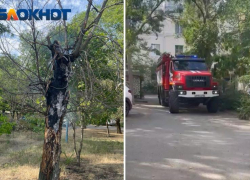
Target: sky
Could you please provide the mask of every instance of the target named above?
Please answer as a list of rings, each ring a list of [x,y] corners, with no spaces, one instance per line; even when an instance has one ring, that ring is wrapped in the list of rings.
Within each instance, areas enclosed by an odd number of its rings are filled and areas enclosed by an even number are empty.
[[[17,55],[21,54],[20,53],[17,49],[19,48],[20,42],[19,38],[18,33],[24,31],[28,28],[27,24],[23,21],[3,21],[5,22],[0,22],[6,25],[8,24],[14,36],[6,36],[5,38],[8,43],[5,43],[7,48],[9,48],[11,52]],[[68,13],[68,18],[67,22],[69,22],[76,14],[85,10],[87,6],[88,2],[87,0],[61,0],[61,1],[63,8],[67,9],[71,9],[71,13]],[[57,3],[57,0],[34,0],[34,8],[37,9],[60,9],[60,8]],[[21,8],[26,9],[28,9],[26,5],[25,1],[19,0],[0,0],[0,6],[3,8],[7,9],[7,12],[12,8],[16,10],[19,3],[19,2],[23,2],[21,4]],[[47,33],[48,29],[49,26],[53,26],[59,23],[58,21],[50,21],[42,20],[40,21],[36,21],[35,23],[38,30],[45,34]],[[101,4],[103,0],[93,0],[93,4],[96,5],[101,5]],[[26,1],[31,2],[31,0]]]

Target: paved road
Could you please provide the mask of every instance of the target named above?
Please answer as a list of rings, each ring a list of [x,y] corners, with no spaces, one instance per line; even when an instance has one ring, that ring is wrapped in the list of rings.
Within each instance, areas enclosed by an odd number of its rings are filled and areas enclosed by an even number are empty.
[[[205,108],[201,107],[197,109],[188,110],[184,110],[177,114],[169,114],[168,108],[164,108],[158,105],[156,96],[147,96],[148,103],[140,104],[135,105],[126,121],[126,180],[144,180],[148,179],[161,180],[250,180],[250,124],[248,121],[238,120],[233,113],[226,113],[208,114]]]

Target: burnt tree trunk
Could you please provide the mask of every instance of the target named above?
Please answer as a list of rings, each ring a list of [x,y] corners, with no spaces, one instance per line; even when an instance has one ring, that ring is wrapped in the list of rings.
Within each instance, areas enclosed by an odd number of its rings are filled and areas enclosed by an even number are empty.
[[[61,144],[62,124],[63,120],[66,110],[69,98],[69,93],[67,90],[68,84],[68,80],[70,73],[70,69],[71,71],[70,64],[75,60],[71,56],[63,54],[62,49],[57,41],[53,41],[55,42],[48,47],[51,51],[53,60],[52,61],[53,71],[54,75],[47,84],[46,91],[47,111],[47,115],[45,119],[45,135],[43,149],[42,161],[40,165],[39,180],[56,180],[60,179],[60,168],[59,166],[61,150]]]
[[[120,122],[120,118],[117,118],[116,121],[117,130],[117,134],[122,134]]]

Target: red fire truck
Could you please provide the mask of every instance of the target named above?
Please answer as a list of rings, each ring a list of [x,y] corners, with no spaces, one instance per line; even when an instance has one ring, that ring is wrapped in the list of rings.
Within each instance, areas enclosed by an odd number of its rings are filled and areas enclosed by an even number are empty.
[[[157,68],[156,72],[157,74],[158,94],[159,103],[164,106],[169,106],[170,113],[179,113],[179,106],[199,106],[201,103],[207,106],[208,112],[215,113],[218,111],[218,107],[219,103],[218,98],[219,96],[218,83],[213,81],[212,75],[205,63],[205,59],[199,58],[195,55],[185,56],[187,55],[179,55],[175,57],[165,53],[160,58]]]

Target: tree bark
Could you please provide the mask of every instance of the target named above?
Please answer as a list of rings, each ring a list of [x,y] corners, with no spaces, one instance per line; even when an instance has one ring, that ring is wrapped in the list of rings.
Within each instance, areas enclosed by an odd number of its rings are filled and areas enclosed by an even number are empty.
[[[76,135],[75,128],[75,124],[76,123],[72,122],[73,134],[73,138],[74,150],[77,158],[77,154],[76,143],[76,137],[75,133]]]
[[[47,105],[47,112],[45,120],[45,135],[43,149],[42,161],[40,167],[39,180],[56,180],[60,179],[60,170],[59,165],[61,150],[61,136],[62,124],[64,116],[65,115],[69,97],[69,93],[67,90],[68,84],[68,80],[71,70],[70,65],[74,60],[80,56],[80,51],[86,48],[93,36],[93,33],[99,22],[108,1],[109,0],[104,0],[101,9],[95,19],[88,28],[87,23],[91,7],[92,1],[93,0],[89,0],[86,12],[85,19],[82,25],[81,30],[77,39],[74,50],[70,55],[64,53],[60,45],[57,40],[52,44],[49,37],[47,36],[48,46],[51,51],[52,55],[52,62],[54,77],[50,79],[45,88]],[[83,42],[83,38],[86,32],[92,28],[92,29],[89,33]],[[76,152],[76,144],[74,148]],[[75,128],[74,133],[75,135]],[[75,138],[74,141],[75,144]]]
[[[76,134],[75,127],[75,123],[72,123],[73,133],[73,139],[74,149],[76,156],[78,166],[80,166],[81,154],[82,147],[83,145],[83,141],[84,127],[84,123],[81,122],[81,139],[79,148],[77,151],[76,142]]]
[[[108,119],[106,122],[107,132],[107,137],[110,137],[109,127],[108,123]]]
[[[78,153],[77,162],[80,167],[80,161],[81,163],[80,159],[81,161],[81,154],[83,143],[83,138],[84,130],[84,126],[82,122],[81,125],[81,138],[80,145],[78,151]]]
[[[117,118],[116,121],[117,130],[117,134],[122,134],[120,122],[120,118]]]
[[[15,111],[11,111],[11,120],[13,123],[15,115]]]
[[[75,60],[68,55],[64,55],[58,42],[54,41],[55,42],[51,45],[49,47],[52,53],[52,57],[54,60],[53,67],[54,77],[50,79],[50,80],[47,84],[46,90],[47,112],[47,116],[45,119],[45,135],[43,149],[42,161],[40,165],[39,180],[56,180],[60,179],[60,168],[59,166],[61,150],[61,144],[62,124],[64,116],[65,115],[69,98],[69,92],[67,91],[68,83],[68,79],[71,69],[69,64]]]

